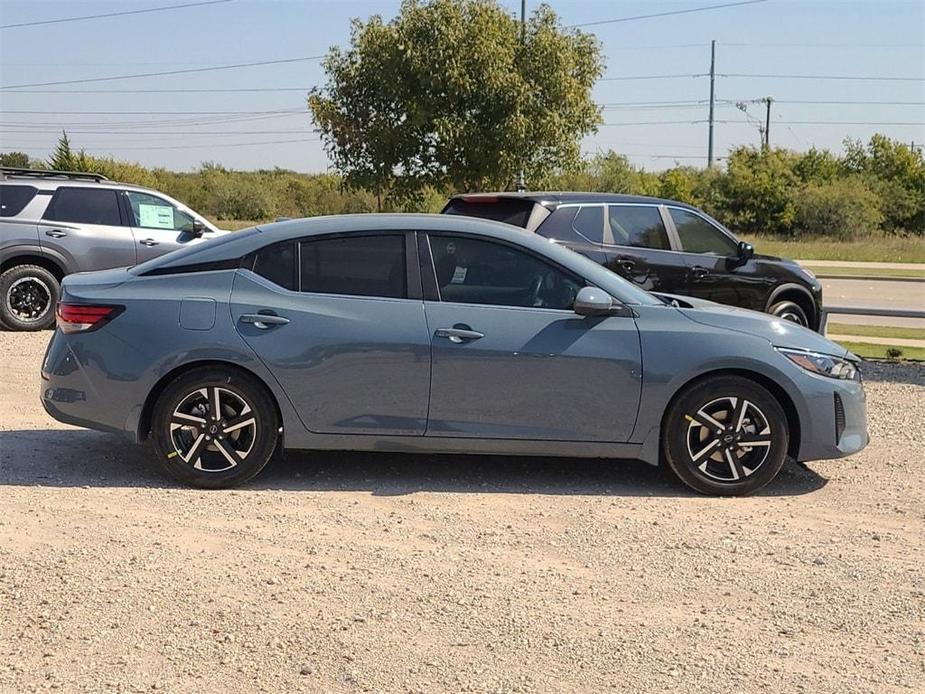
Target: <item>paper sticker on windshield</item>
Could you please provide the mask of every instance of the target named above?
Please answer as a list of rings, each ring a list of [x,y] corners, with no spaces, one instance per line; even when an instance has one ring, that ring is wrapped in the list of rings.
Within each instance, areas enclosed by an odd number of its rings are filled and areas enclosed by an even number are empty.
[[[147,204],[142,203],[138,205],[139,226],[147,228],[151,228],[174,229],[174,209],[169,206]]]
[[[457,266],[454,271],[451,281],[452,284],[460,284],[464,283],[467,273],[467,268],[463,267]]]

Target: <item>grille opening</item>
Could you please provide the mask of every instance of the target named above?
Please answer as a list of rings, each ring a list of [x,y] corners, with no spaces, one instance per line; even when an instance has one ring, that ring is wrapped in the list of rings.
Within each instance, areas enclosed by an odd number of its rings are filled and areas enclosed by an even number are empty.
[[[840,396],[836,393],[834,397],[835,427],[835,442],[838,446],[846,425],[846,420],[844,406]]]

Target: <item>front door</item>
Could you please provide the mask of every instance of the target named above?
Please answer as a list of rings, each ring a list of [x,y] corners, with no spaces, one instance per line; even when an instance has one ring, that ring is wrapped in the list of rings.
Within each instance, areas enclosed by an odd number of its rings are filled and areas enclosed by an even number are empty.
[[[429,237],[438,294],[435,300],[424,302],[432,343],[432,383],[427,436],[622,442],[629,440],[637,414],[641,383],[640,346],[634,319],[623,317],[579,317],[570,308],[583,280],[522,249],[493,240],[433,233]]]
[[[430,384],[430,343],[421,298],[409,298],[405,252],[405,235],[400,234],[314,238],[271,245],[253,255],[235,277],[230,307],[237,331],[274,375],[292,402],[305,428],[314,433],[343,434],[424,435]]]
[[[743,264],[738,261],[736,241],[699,214],[683,208],[669,207],[668,210],[682,248],[682,257],[689,270],[689,285],[686,294],[716,302],[762,311],[766,308],[764,304],[774,280],[757,268],[754,259]]]
[[[613,204],[608,207],[608,224],[603,249],[605,256],[604,266],[649,291],[686,294],[688,269],[680,255],[672,249],[659,207],[653,204]]]
[[[131,219],[132,229],[137,251],[139,263],[183,247],[189,243],[198,241],[199,237],[193,230],[193,218],[166,200],[158,196],[131,190],[124,192],[128,210]]]

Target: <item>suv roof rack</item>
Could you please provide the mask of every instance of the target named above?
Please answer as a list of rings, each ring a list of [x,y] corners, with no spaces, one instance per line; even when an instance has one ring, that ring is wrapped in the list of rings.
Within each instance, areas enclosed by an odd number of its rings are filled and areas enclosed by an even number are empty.
[[[0,169],[0,176],[5,179],[9,176],[31,178],[62,178],[82,180],[104,181],[109,180],[106,176],[97,173],[87,172],[62,171],[54,170],[21,168],[1,166]]]

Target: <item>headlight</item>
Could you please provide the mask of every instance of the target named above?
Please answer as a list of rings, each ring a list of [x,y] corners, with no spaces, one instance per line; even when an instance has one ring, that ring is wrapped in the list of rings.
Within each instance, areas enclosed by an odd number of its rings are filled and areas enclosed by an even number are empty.
[[[859,380],[859,373],[855,364],[847,359],[825,354],[810,351],[781,348],[776,349],[796,364],[808,371],[827,377],[844,380]]]

